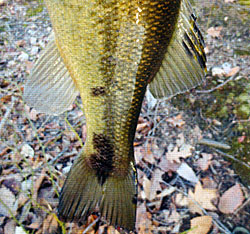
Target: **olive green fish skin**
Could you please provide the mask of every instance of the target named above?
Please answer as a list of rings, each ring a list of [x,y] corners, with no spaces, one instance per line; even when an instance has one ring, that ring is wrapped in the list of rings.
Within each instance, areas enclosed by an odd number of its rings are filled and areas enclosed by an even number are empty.
[[[143,1],[131,0],[45,0],[55,33],[57,45],[65,64],[81,95],[85,112],[87,125],[87,138],[82,156],[86,159],[90,168],[94,169],[103,181],[108,176],[123,176],[127,174],[130,167],[130,162],[134,161],[133,144],[136,126],[147,84],[153,79],[160,66],[168,45],[173,34],[180,7],[180,1],[152,0]],[[103,146],[109,149],[102,151]]]

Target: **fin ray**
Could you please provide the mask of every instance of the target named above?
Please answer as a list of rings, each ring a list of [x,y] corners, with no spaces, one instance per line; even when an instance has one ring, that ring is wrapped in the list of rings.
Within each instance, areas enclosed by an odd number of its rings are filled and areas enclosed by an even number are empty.
[[[86,220],[88,215],[98,207],[102,216],[112,225],[122,227],[129,230],[133,230],[135,226],[135,218],[136,206],[133,202],[133,199],[136,193],[135,182],[133,178],[133,170],[123,177],[109,176],[103,184],[100,184],[94,170],[88,167],[84,158],[85,157],[80,156],[75,161],[65,182],[61,192],[58,211],[60,219],[67,221],[73,221]]]
[[[206,58],[204,50],[204,41],[196,23],[196,19],[191,6],[188,0],[182,0],[180,12],[177,22],[176,30],[166,52],[160,68],[154,79],[149,85],[149,89],[155,98],[169,98],[179,93],[182,93],[198,85],[203,81],[206,71]]]
[[[56,46],[54,36],[48,44],[35,64],[27,81],[25,85],[24,92],[24,99],[30,107],[34,107],[37,111],[48,114],[52,115],[56,115],[60,114],[68,109],[75,99],[78,94],[78,92],[62,59]]]

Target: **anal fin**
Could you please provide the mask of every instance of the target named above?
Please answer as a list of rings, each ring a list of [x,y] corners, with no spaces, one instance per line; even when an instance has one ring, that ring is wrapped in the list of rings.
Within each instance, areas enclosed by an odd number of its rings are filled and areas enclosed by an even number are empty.
[[[52,115],[56,115],[60,114],[68,109],[75,99],[78,94],[78,92],[62,59],[57,48],[54,37],[50,41],[42,52],[39,58],[35,64],[27,81],[24,88],[24,99],[28,105],[35,108],[39,112],[48,114]]]

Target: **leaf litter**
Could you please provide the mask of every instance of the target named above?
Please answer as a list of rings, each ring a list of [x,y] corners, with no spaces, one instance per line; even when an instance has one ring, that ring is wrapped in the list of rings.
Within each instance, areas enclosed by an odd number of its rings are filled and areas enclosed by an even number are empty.
[[[67,233],[124,233],[124,231],[109,226],[95,214],[90,216],[86,225],[82,226],[75,224],[63,224],[58,220],[56,213],[59,192],[65,178],[65,174],[71,166],[74,159],[81,150],[79,139],[84,142],[86,138],[86,127],[81,104],[79,98],[66,115],[58,117],[48,117],[25,105],[22,100],[23,84],[32,67],[39,52],[47,43],[51,28],[46,11],[41,11],[38,2],[10,1],[5,0],[0,2],[1,21],[0,30],[1,35],[0,44],[1,57],[0,62],[1,115],[0,122],[3,130],[1,134],[0,155],[1,172],[0,183],[0,233],[52,233],[59,229]],[[207,146],[197,144],[202,137],[210,138],[214,135],[198,124],[195,116],[191,116],[185,111],[180,112],[174,105],[163,102],[153,105],[145,100],[137,128],[135,143],[135,152],[138,171],[138,182],[137,227],[138,233],[179,233],[186,231],[197,234],[215,233],[231,233],[234,227],[243,226],[249,229],[249,203],[244,203],[249,196],[249,189],[241,183],[240,179],[231,168],[230,164]],[[207,29],[207,50],[209,57],[221,50],[213,45],[225,36],[226,26],[220,26],[212,24]],[[212,61],[208,62],[214,77],[230,77],[248,70],[243,66],[230,60],[232,65],[219,67],[217,63]],[[189,96],[189,101],[195,105],[195,100],[200,97],[192,92]],[[37,10],[37,14],[32,14],[28,18],[29,9]],[[208,129],[211,120],[206,120]],[[219,123],[214,118],[211,123]],[[223,123],[215,124],[220,127]]]

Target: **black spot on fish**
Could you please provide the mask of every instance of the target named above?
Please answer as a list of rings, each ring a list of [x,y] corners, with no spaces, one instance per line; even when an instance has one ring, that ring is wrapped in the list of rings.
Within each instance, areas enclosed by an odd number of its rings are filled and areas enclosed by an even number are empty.
[[[91,95],[94,96],[101,96],[105,95],[106,91],[105,93],[105,87],[100,86],[96,86],[98,87],[91,88]]]
[[[93,140],[93,144],[94,148],[96,151],[96,153],[90,155],[89,161],[90,165],[96,172],[97,177],[100,184],[103,185],[113,168],[114,147],[113,146],[109,138],[103,134],[95,134],[94,132]]]

